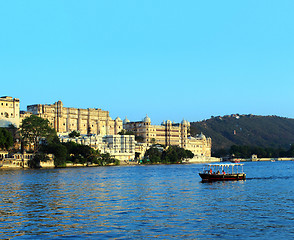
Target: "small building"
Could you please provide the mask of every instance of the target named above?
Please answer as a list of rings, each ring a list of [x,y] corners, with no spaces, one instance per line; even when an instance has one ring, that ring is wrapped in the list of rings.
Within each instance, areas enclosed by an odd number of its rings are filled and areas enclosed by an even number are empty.
[[[20,122],[20,101],[18,98],[14,98],[7,96],[2,96],[4,97],[0,97],[0,127],[9,127],[9,125],[13,125],[17,128],[19,128]]]
[[[0,160],[5,159],[3,158],[8,158],[8,151],[0,151]]]

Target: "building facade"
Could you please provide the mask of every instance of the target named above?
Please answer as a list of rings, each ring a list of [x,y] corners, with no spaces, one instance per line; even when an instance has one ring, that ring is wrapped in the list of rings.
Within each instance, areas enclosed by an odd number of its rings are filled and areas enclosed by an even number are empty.
[[[108,153],[113,157],[118,160],[123,161],[130,161],[135,159],[135,135],[104,135],[106,136],[98,135],[82,135],[78,137],[70,138],[65,134],[59,134],[59,139],[60,137],[61,142],[69,142],[71,141],[79,144],[86,145],[98,150],[103,154]]]
[[[13,125],[18,128],[20,123],[20,101],[18,98],[14,98],[7,96],[2,96],[4,97],[0,97],[0,127],[7,127],[12,124]]]
[[[190,126],[188,122],[183,120],[181,124],[177,124],[173,123],[169,120],[165,121],[160,125],[151,125],[151,119],[147,116],[141,121],[131,122],[126,118],[123,123],[124,129],[134,132],[136,136],[141,137],[143,143],[151,144],[160,144],[168,146],[171,145],[176,145],[185,148],[187,143],[188,134],[188,130]]]
[[[1,157],[0,155],[0,167],[3,168],[29,168],[29,161],[33,159],[34,158],[34,154],[30,153],[20,153],[8,154],[8,153]],[[40,163],[40,167],[45,168],[53,168],[55,167],[54,163],[53,156],[52,154],[48,154],[49,160],[47,161],[41,161]]]
[[[212,145],[211,138],[207,138],[201,133],[202,134],[195,136],[197,137],[188,137],[187,141],[187,145],[185,149],[190,150],[196,156],[200,156],[211,157],[211,147]]]
[[[178,146],[191,151],[196,155],[211,157],[211,138],[206,138],[203,134],[194,138],[189,136],[190,123],[184,120],[180,123],[173,123],[169,120],[165,121],[160,125],[151,125],[151,119],[147,116],[141,121],[131,122],[126,118],[123,123],[124,129],[134,132],[135,135],[140,138],[142,143],[150,146],[153,144],[159,144],[167,146],[174,145]]]
[[[82,134],[95,134],[104,136],[105,135],[113,135],[117,134],[121,131],[123,127],[122,121],[119,117],[112,121],[108,111],[103,110],[95,108],[96,109],[90,108],[86,109],[72,108],[64,107],[62,102],[58,101],[53,104],[49,105],[43,104],[39,104],[27,106],[27,111],[33,114],[43,118],[48,119],[51,124],[55,129],[59,133],[66,133],[74,131],[74,130],[79,132]]]

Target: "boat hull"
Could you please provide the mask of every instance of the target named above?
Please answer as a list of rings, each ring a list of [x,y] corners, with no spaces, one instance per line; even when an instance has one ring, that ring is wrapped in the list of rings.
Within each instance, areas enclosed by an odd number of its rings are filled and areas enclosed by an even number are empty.
[[[244,180],[246,179],[246,175],[245,173],[233,174],[215,174],[199,173],[199,174],[203,181],[229,181],[240,180]]]

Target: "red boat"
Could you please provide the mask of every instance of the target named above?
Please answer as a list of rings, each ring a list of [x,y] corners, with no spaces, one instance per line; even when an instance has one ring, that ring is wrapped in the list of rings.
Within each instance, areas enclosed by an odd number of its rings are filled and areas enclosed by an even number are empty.
[[[218,181],[237,180],[244,180],[246,179],[246,175],[243,171],[243,165],[245,164],[237,164],[232,163],[228,164],[210,164],[204,165],[203,172],[199,174],[202,179],[202,181]]]
[[[240,159],[234,159],[230,162],[235,163],[240,163]]]

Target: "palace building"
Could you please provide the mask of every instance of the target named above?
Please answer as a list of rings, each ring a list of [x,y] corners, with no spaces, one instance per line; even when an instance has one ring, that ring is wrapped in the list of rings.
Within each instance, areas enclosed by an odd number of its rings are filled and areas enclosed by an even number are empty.
[[[202,134],[193,138],[189,134],[190,127],[190,123],[184,120],[180,123],[173,123],[169,120],[165,121],[160,125],[151,125],[151,119],[147,116],[141,121],[131,122],[126,118],[123,123],[124,129],[134,132],[138,139],[141,139],[142,144],[147,144],[147,146],[151,146],[153,144],[159,144],[167,146],[174,145],[179,146],[185,149],[189,150],[195,154],[193,155],[211,157],[211,138],[207,138]]]
[[[0,127],[7,127],[12,124],[13,125],[18,128],[19,126],[20,118],[19,113],[20,115],[20,101],[18,98],[14,98],[7,96],[2,96],[4,97],[0,97]]]
[[[31,105],[27,106],[27,111],[33,114],[43,118],[48,119],[51,124],[55,129],[59,133],[66,133],[71,132],[75,130],[83,134],[111,135],[118,134],[123,128],[123,124],[121,119],[117,118],[113,121],[109,115],[109,112],[96,108],[81,109],[77,108],[72,108],[64,107],[62,102],[58,101],[53,104],[49,105],[45,104],[41,104]]]

